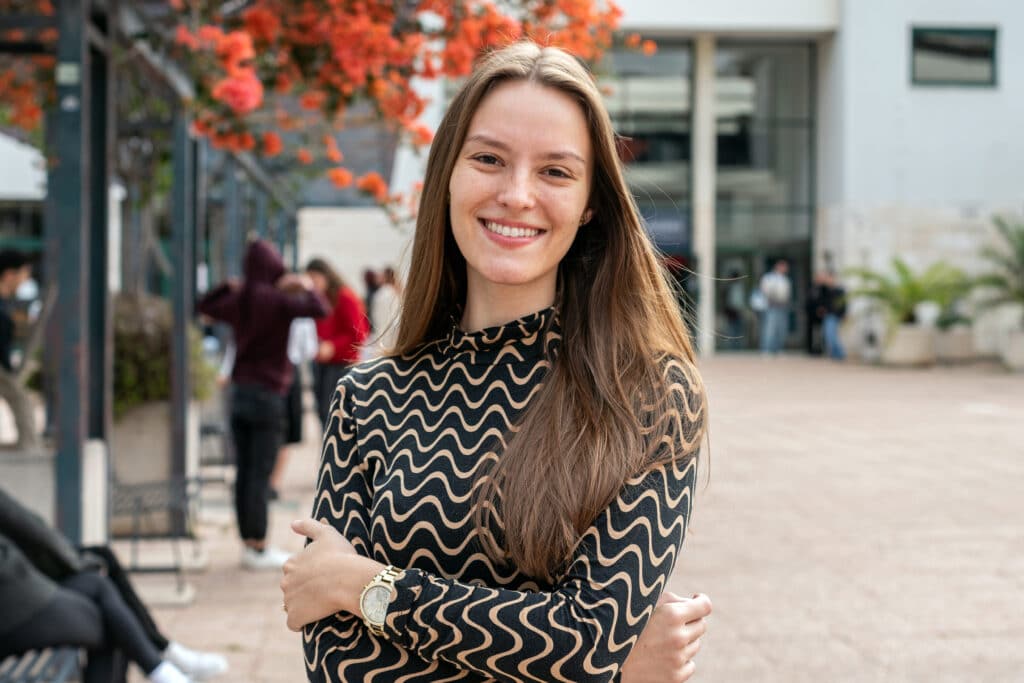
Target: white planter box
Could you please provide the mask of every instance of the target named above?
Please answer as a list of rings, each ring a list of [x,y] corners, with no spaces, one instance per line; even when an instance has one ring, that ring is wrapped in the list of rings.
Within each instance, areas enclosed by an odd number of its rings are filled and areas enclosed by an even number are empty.
[[[1005,365],[1012,370],[1017,371],[1024,371],[1024,330],[1020,329],[1014,329],[1009,333],[1006,344],[1002,351],[1002,359]]]
[[[966,325],[958,325],[948,329],[937,331],[935,337],[935,354],[938,361],[952,363],[969,361],[975,359],[977,355],[974,344],[974,337],[972,329]]]
[[[134,407],[113,424],[110,441],[110,464],[113,483],[118,484],[137,484],[168,481],[172,475],[173,463],[171,448],[171,407],[169,402],[155,402]],[[185,477],[195,477],[199,473],[199,408],[197,402],[191,401],[188,410],[188,434],[185,458]],[[161,535],[169,534],[171,521],[169,514],[154,513],[144,515],[142,530],[144,534]],[[111,515],[111,534],[115,536],[129,535],[132,530],[132,518],[126,515]]]
[[[890,333],[882,352],[882,362],[887,365],[906,366],[923,366],[932,364],[935,360],[934,339],[934,329],[912,324],[903,324],[898,326]]]

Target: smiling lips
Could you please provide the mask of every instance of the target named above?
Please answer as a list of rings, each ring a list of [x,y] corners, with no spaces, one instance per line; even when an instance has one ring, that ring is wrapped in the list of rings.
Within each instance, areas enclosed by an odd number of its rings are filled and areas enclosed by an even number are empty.
[[[485,229],[494,234],[502,237],[514,239],[528,239],[536,237],[541,234],[544,230],[502,224],[494,221],[482,220],[481,222]]]

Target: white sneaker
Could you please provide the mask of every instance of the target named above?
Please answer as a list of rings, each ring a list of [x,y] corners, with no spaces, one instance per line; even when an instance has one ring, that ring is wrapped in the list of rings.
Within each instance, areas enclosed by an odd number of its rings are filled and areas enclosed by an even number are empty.
[[[151,683],[195,683],[189,678],[171,662],[164,660],[149,674],[148,679]]]
[[[165,659],[172,663],[197,682],[225,673],[228,669],[227,660],[221,654],[199,651],[190,649],[176,642],[170,642],[163,654]]]
[[[241,563],[243,568],[254,571],[279,570],[290,557],[290,554],[275,548],[268,546],[261,551],[250,548],[245,548]]]

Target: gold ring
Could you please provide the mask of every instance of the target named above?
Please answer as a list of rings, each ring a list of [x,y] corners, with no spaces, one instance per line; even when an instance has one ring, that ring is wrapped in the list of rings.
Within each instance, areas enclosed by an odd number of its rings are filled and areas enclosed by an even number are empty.
[[[282,603],[282,610],[287,613],[288,610],[286,604],[284,603]]]

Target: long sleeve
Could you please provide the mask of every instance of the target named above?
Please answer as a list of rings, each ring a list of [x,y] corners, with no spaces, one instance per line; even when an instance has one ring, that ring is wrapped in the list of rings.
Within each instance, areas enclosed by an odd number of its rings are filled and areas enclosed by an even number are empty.
[[[388,614],[387,633],[393,641],[425,659],[438,659],[501,681],[567,681],[578,683],[614,680],[665,587],[682,544],[692,502],[696,463],[692,458],[685,464],[673,461],[628,482],[618,497],[587,530],[565,576],[548,592],[510,591],[442,579],[419,570],[407,570],[397,583],[398,593]]]
[[[351,291],[344,289],[340,293],[327,325],[322,326],[324,340],[332,342],[334,346],[334,355],[330,362],[335,363],[350,363],[359,359],[359,348],[365,341],[369,332],[369,325],[364,306]]]
[[[237,288],[228,282],[219,285],[210,291],[197,302],[197,310],[201,313],[220,321],[225,322],[233,326],[238,324],[238,301]]]
[[[306,291],[296,294],[289,294],[281,293],[281,299],[286,316],[290,319],[303,318],[319,318],[328,314],[328,308],[322,296],[312,291]]]
[[[667,365],[670,407],[651,416],[648,443],[656,451],[644,470],[629,478],[583,533],[574,554],[552,584],[540,584],[513,565],[499,562],[481,552],[472,494],[500,436],[512,428],[546,374],[547,363],[541,352],[558,344],[557,330],[544,334],[545,312],[494,329],[473,333],[455,332],[408,355],[385,357],[354,366],[339,384],[327,426],[314,517],[331,524],[350,540],[360,554],[402,569],[385,623],[385,638],[370,633],[358,616],[342,613],[323,619],[305,630],[306,672],[314,683],[360,680],[368,683],[454,681],[568,681],[582,683],[613,681],[644,628],[672,572],[685,535],[696,477],[697,445],[703,418],[703,397]]]
[[[0,531],[19,546],[21,550],[40,571],[51,578],[60,579],[81,570],[84,565],[79,553],[59,531],[47,524],[44,520],[0,489]]]
[[[369,511],[372,501],[372,495],[369,484],[370,475],[367,462],[360,458],[355,422],[353,418],[353,403],[347,380],[343,379],[338,385],[331,403],[328,422],[325,426],[321,465],[317,488],[318,494],[313,507],[313,518],[331,522],[362,556],[370,556]]]

